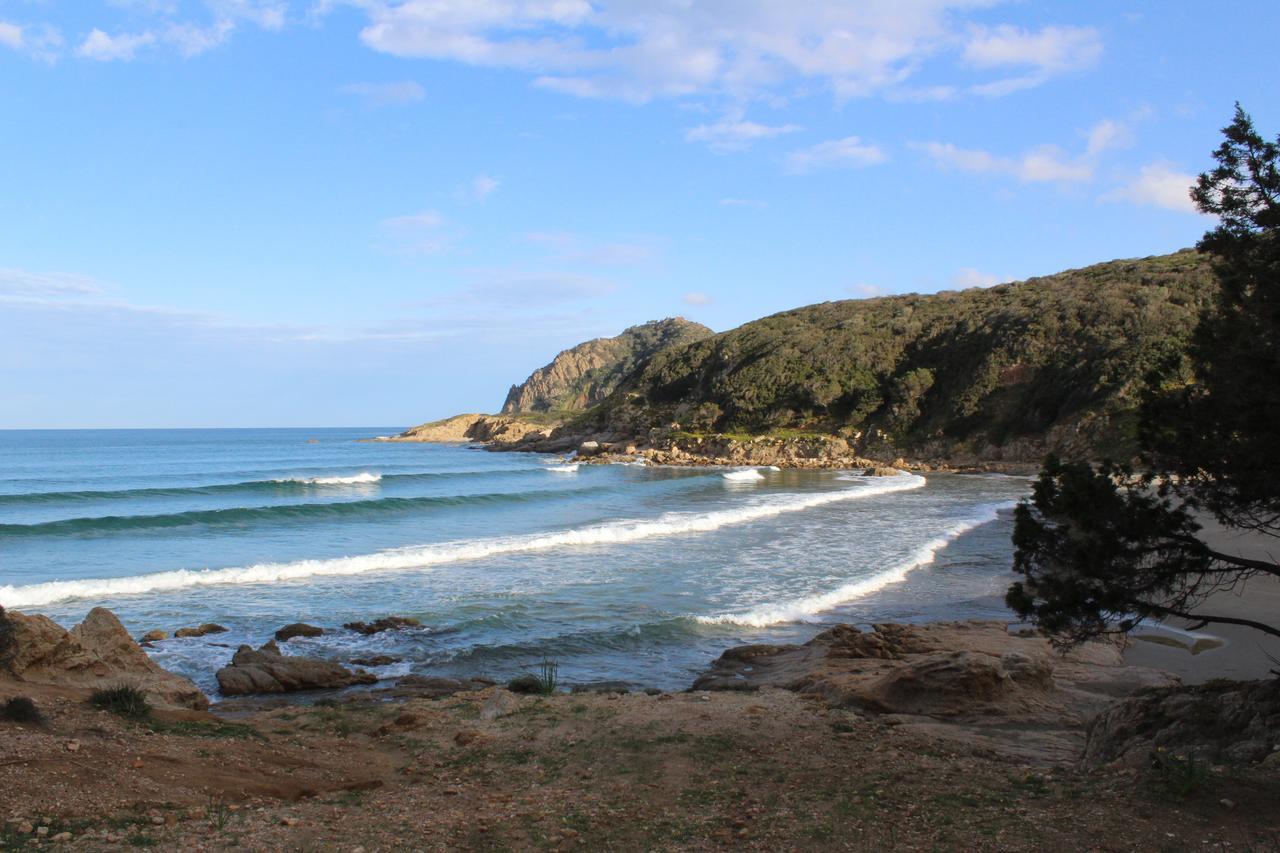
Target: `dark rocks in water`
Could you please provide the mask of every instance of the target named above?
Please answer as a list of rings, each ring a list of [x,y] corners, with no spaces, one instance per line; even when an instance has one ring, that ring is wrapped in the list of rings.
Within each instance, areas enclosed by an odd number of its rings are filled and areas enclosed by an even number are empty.
[[[230,696],[260,693],[276,693],[318,689],[336,689],[358,684],[372,684],[378,680],[373,674],[359,670],[353,671],[329,661],[307,657],[282,655],[274,640],[255,650],[247,645],[241,646],[235,654],[230,665],[219,670],[216,675],[222,694]]]
[[[141,637],[139,643],[147,644],[168,639],[169,637],[168,633],[163,630],[156,629],[148,632]]]
[[[411,617],[387,616],[367,623],[362,621],[346,623],[342,627],[364,635],[370,635],[390,630],[399,630],[404,628],[421,626],[420,620]]]
[[[210,634],[225,633],[230,629],[215,623],[206,623],[196,627],[180,628],[174,632],[174,638],[181,638],[202,637]]]
[[[402,658],[395,657],[387,655],[375,655],[375,656],[360,658],[353,658],[348,661],[353,665],[360,666],[375,667],[386,666],[402,662]]]
[[[325,633],[322,628],[304,623],[293,623],[283,627],[275,632],[274,636],[277,642],[286,642],[296,637],[316,637],[321,636]]]
[[[526,674],[515,677],[507,683],[507,689],[513,693],[522,694],[540,694],[544,692],[542,682],[538,677],[531,674]]]
[[[1248,682],[1217,681],[1195,686],[1177,686],[1147,690],[1127,698],[1104,711],[1090,724],[1084,757],[1085,764],[1096,766],[1117,760],[1136,765],[1149,764],[1157,750],[1210,762],[1243,765],[1257,763],[1280,768],[1280,680]]]
[[[876,466],[874,467],[868,467],[864,472],[865,476],[876,477],[890,477],[897,476],[901,473],[897,468]]]

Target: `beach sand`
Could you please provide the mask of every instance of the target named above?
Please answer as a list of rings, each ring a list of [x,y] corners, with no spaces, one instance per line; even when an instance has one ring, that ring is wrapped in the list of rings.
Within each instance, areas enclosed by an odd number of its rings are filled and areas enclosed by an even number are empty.
[[[1280,669],[1280,639],[1247,627],[1214,623],[1190,634],[1184,632],[1191,623],[1184,620],[1171,620],[1167,627],[1174,630],[1160,630],[1131,638],[1124,657],[1131,664],[1167,670],[1179,676],[1185,683],[1194,684],[1221,678],[1242,680],[1263,678]],[[1252,619],[1274,626],[1280,620],[1280,579],[1260,575],[1230,590],[1215,594],[1195,611]],[[1228,530],[1207,519],[1200,519],[1204,527],[1201,535],[1210,547],[1221,552],[1255,559],[1274,560],[1280,555],[1280,541],[1260,534]]]

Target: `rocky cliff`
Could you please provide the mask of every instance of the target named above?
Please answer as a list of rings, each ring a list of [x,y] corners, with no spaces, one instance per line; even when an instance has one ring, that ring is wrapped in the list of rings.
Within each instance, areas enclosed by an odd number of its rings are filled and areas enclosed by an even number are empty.
[[[630,327],[616,337],[595,339],[561,352],[547,365],[534,371],[524,382],[511,388],[502,409],[502,414],[524,414],[538,412],[579,411],[603,401],[632,370],[660,351],[696,341],[714,334],[709,328],[680,317],[675,317]]]

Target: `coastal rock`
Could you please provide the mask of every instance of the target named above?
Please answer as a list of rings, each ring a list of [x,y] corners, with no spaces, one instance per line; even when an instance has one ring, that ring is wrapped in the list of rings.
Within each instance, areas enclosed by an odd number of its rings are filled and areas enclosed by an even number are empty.
[[[0,609],[0,678],[6,675],[22,682],[90,690],[124,683],[142,690],[153,704],[163,707],[178,707],[202,710],[208,707],[208,700],[192,682],[164,670],[152,661],[110,610],[95,607],[80,624],[68,631],[42,615],[29,615]]]
[[[877,477],[889,477],[898,476],[901,472],[895,467],[877,467],[868,467],[864,472],[866,476]]]
[[[185,638],[202,637],[211,634],[224,633],[230,630],[221,625],[214,623],[205,623],[200,626],[181,628],[174,632],[174,638]]]
[[[957,739],[1033,759],[1074,760],[1083,748],[1086,722],[1120,696],[1149,685],[1166,685],[1173,679],[1165,673],[1123,665],[1118,646],[1107,643],[1088,643],[1066,655],[1057,654],[1043,637],[1011,636],[1004,622],[957,622],[914,625],[878,624],[869,632],[847,625],[836,625],[803,645],[751,645],[728,650],[692,685],[692,690],[748,690],[780,688],[819,697],[832,706],[888,715],[896,722],[917,726],[933,735]],[[1017,737],[1007,734],[1010,724],[1017,727]]]
[[[167,632],[159,629],[147,632],[140,638],[140,642],[144,643],[148,643],[166,640],[169,636]]]
[[[360,670],[352,671],[332,662],[314,658],[282,655],[276,643],[272,641],[255,650],[243,644],[235,654],[230,665],[217,671],[216,676],[221,692],[227,696],[261,693],[276,693],[318,689],[336,689],[358,684],[371,684],[377,680],[374,675]]]
[[[443,420],[422,424],[385,440],[394,441],[449,443],[480,442],[490,442],[502,445],[513,445],[527,440],[546,439],[558,424],[541,421],[533,423],[516,416],[498,416],[479,414],[462,414]]]
[[[281,642],[286,642],[296,637],[316,637],[321,636],[325,633],[322,628],[304,623],[293,623],[283,627],[275,632],[274,636],[276,641]]]
[[[593,440],[588,440],[581,443],[578,448],[577,453],[579,457],[587,458],[599,455],[602,451],[601,444]]]
[[[498,690],[488,697],[482,705],[479,714],[481,719],[487,721],[511,715],[519,711],[520,701],[509,692]]]
[[[1264,763],[1280,752],[1280,681],[1273,680],[1252,682],[1213,681],[1202,685],[1169,687],[1143,691],[1120,702],[1103,712],[1090,726],[1084,755],[1086,764],[1096,766],[1118,760],[1134,764],[1148,763],[1155,749],[1195,757],[1214,763],[1245,764]]]
[[[360,621],[345,623],[343,627],[361,634],[370,635],[386,631],[421,626],[420,620],[411,617],[387,616],[368,623]]]
[[[350,659],[349,663],[356,666],[371,667],[378,667],[391,665],[402,662],[402,658],[395,657],[387,655],[375,655],[368,657]]]
[[[615,337],[594,339],[561,352],[550,363],[534,371],[522,384],[511,387],[502,410],[503,414],[582,410],[598,403],[615,390],[621,381],[638,365],[660,351],[702,339],[713,334],[711,329],[680,317],[675,317],[631,327]]]

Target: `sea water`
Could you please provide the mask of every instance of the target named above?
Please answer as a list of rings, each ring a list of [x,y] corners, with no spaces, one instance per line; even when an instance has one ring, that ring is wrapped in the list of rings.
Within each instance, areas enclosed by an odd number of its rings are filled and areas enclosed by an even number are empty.
[[[289,641],[286,651],[341,660],[382,654],[402,661],[372,671],[387,679],[412,673],[508,678],[553,658],[565,683],[611,680],[682,689],[728,645],[759,642],[804,642],[830,623],[1008,617],[1000,598],[1011,579],[1011,507],[1030,490],[1026,477],[932,474],[877,478],[854,472],[568,464],[556,456],[490,452],[471,446],[361,441],[396,428],[343,429],[0,431],[0,606],[47,615],[68,626],[97,605],[111,608],[134,634],[212,622],[229,627],[227,633],[157,643],[150,654],[216,695],[215,673],[241,643],[262,644],[282,625],[302,621],[324,627],[325,636]],[[340,626],[391,614],[421,619],[422,628],[363,636]]]

